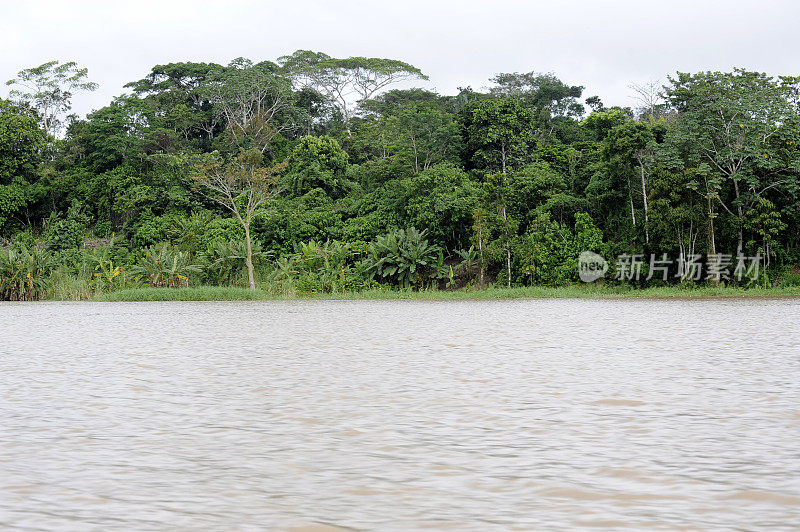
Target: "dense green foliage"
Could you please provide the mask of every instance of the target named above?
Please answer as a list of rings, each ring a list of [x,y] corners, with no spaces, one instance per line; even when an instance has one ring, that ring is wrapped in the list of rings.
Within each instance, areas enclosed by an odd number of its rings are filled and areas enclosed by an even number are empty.
[[[268,294],[339,293],[390,287],[422,289],[474,286],[563,286],[578,282],[577,260],[582,251],[594,251],[609,259],[624,254],[648,256],[738,254],[763,257],[767,266],[753,285],[798,284],[800,254],[800,78],[770,76],[750,71],[678,73],[640,109],[606,108],[596,95],[581,102],[583,87],[567,85],[551,74],[499,74],[485,93],[466,88],[451,97],[420,89],[391,89],[392,82],[426,78],[417,68],[401,61],[360,57],[339,59],[317,52],[299,51],[274,61],[235,60],[228,65],[186,62],[155,66],[146,76],[125,86],[131,91],[82,119],[65,117],[73,91],[94,89],[83,68],[54,62],[20,72],[12,95],[17,100],[0,100],[0,299],[24,300],[42,297],[80,297],[138,287],[259,286]],[[666,284],[684,283],[674,265]],[[709,282],[705,275],[689,284]]]

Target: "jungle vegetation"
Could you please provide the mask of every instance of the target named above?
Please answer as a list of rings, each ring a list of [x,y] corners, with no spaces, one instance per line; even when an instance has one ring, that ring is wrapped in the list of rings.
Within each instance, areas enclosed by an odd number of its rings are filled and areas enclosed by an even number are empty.
[[[159,65],[126,85],[126,92],[82,119],[69,113],[74,93],[96,89],[86,70],[75,63],[51,62],[21,71],[9,83],[9,98],[0,100],[0,299],[79,298],[135,287],[172,288],[212,285],[258,289],[269,294],[344,293],[392,289],[444,289],[573,285],[579,281],[576,261],[581,251],[594,251],[612,261],[615,256],[747,255],[764,257],[764,267],[756,280],[678,276],[649,281],[648,286],[683,284],[788,286],[800,284],[800,77],[770,75],[751,71],[675,73],[662,84],[634,85],[640,106],[613,107],[548,73],[499,73],[486,89],[463,88],[447,96],[412,86],[428,77],[417,68],[400,60],[363,57],[338,58],[302,50],[275,60],[236,59],[227,65],[188,62]]]

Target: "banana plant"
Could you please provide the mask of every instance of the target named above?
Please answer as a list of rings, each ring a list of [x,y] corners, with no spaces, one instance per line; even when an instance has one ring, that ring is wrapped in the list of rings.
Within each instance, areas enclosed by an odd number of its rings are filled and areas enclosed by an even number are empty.
[[[192,264],[189,252],[174,250],[167,254],[163,270],[163,274],[166,286],[175,288],[188,287],[188,275],[193,272],[202,272],[202,266],[198,264]]]
[[[0,300],[23,301],[37,300],[43,296],[47,286],[47,280],[55,263],[53,256],[46,250],[33,246],[29,248],[11,248],[4,250],[0,250]]]
[[[323,265],[325,255],[323,247],[313,239],[307,242],[301,242],[295,245],[295,255],[294,260],[301,268],[307,271],[317,271]]]
[[[220,285],[227,284],[238,284],[244,282],[244,273],[246,269],[246,244],[242,241],[217,241],[203,256],[203,260],[207,277],[210,281]],[[254,241],[252,245],[252,255],[254,264],[270,256],[270,252],[264,252],[258,242]]]
[[[294,284],[295,276],[300,273],[295,266],[293,258],[286,257],[284,256],[275,261],[275,268],[271,273],[271,279],[274,286],[281,292],[288,294],[294,294]]]
[[[397,284],[402,288],[422,285],[431,273],[435,273],[436,260],[440,251],[438,247],[430,244],[425,238],[426,231],[418,231],[413,227],[405,229],[399,229],[377,239],[370,247],[370,256],[372,264],[369,270],[379,277]]]
[[[93,282],[96,288],[101,290],[105,289],[109,292],[113,291],[124,281],[123,270],[120,266],[115,266],[114,261],[109,259],[108,261],[98,262],[95,267],[96,271],[93,274]]]
[[[188,286],[188,277],[190,273],[203,271],[201,265],[192,263],[190,253],[174,249],[170,244],[164,244],[157,246],[153,246],[145,250],[140,256],[135,266],[131,268],[131,274],[143,281],[148,282],[151,287],[177,287]]]
[[[466,250],[456,250],[455,252],[461,260],[456,269],[457,272],[465,274],[471,281],[480,267],[480,259],[479,252],[475,250],[474,246],[470,246],[470,248]]]
[[[131,274],[141,281],[146,282],[152,287],[163,286],[163,281],[164,265],[166,262],[166,253],[165,246],[151,246],[143,251],[138,258],[137,262],[130,270]]]
[[[322,263],[318,270],[324,289],[336,292],[341,289],[344,284],[352,254],[350,244],[336,241],[327,241],[321,248]]]

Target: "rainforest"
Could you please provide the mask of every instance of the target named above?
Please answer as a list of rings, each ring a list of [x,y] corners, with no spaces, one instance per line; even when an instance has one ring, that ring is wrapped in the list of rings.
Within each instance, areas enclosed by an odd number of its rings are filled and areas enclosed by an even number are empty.
[[[88,71],[74,62],[51,62],[22,70],[8,84],[8,98],[0,99],[0,300],[86,299],[133,291],[156,299],[173,291],[223,287],[238,298],[250,291],[278,297],[372,293],[484,292],[535,289],[569,290],[582,285],[578,259],[587,251],[608,260],[608,272],[592,282],[592,290],[796,290],[800,280],[800,78],[749,71],[673,73],[662,82],[630,85],[636,106],[613,106],[548,72],[498,73],[482,88],[463,87],[455,95],[418,88],[429,76],[402,60],[367,57],[338,58],[303,49],[273,60],[236,59],[227,64],[184,62],[158,65],[125,86],[125,93],[83,118],[70,114],[72,96],[96,88]],[[746,276],[734,275],[742,257],[758,258],[760,268]],[[697,269],[684,268],[690,256]]]

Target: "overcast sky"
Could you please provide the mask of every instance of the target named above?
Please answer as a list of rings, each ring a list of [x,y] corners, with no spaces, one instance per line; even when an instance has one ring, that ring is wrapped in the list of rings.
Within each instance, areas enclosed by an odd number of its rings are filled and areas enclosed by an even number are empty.
[[[273,60],[297,49],[310,49],[338,57],[361,55],[400,59],[419,67],[431,78],[424,86],[452,95],[459,86],[486,87],[494,74],[501,72],[551,72],[570,84],[585,85],[584,97],[598,94],[607,105],[633,105],[629,83],[661,79],[676,71],[725,70],[738,66],[772,73],[800,75],[800,3],[796,0],[662,0],[484,1],[391,0],[359,1],[283,0],[276,2],[247,0],[189,1],[182,0],[70,1],[26,0],[5,4],[0,22],[0,82],[13,78],[20,69],[35,66],[52,59],[73,60],[89,69],[91,79],[100,83],[98,92],[76,98],[73,109],[81,114],[104,105],[123,92],[124,83],[144,77],[153,65],[179,61],[227,62],[236,57]],[[7,95],[7,87],[0,85],[0,95]]]

